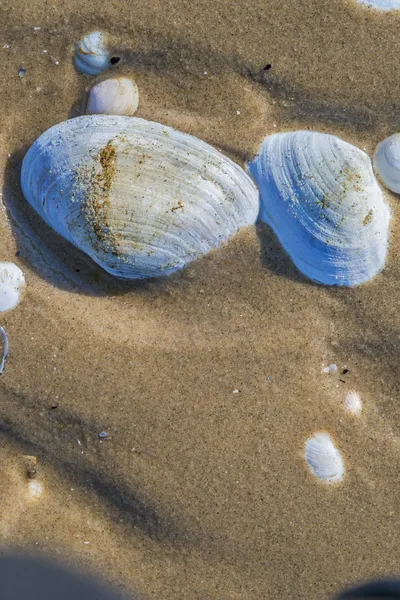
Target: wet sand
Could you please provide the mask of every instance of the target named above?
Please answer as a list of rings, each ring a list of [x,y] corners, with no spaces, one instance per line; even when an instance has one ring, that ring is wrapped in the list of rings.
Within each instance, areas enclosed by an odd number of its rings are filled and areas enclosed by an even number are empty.
[[[0,316],[9,336],[10,352],[0,383],[0,453],[3,481],[0,497],[0,546],[42,553],[113,583],[123,596],[168,600],[326,599],[347,584],[377,575],[399,574],[399,474],[400,446],[398,366],[400,317],[398,308],[400,265],[398,234],[398,197],[385,191],[392,213],[390,250],[385,270],[367,285],[351,289],[335,289],[312,284],[297,272],[267,227],[250,228],[179,274],[160,281],[119,284],[45,226],[24,201],[19,186],[21,159],[33,140],[48,127],[78,113],[85,88],[113,73],[133,75],[141,91],[138,116],[168,124],[210,142],[242,165],[254,154],[267,133],[304,128],[334,133],[371,153],[380,138],[400,130],[398,61],[400,15],[378,14],[346,0],[257,1],[140,2],[28,2],[4,0],[0,9],[0,45],[2,206],[0,214],[0,259],[15,262],[25,271],[27,291],[17,308]],[[304,467],[304,441],[317,430],[329,431],[343,455],[347,474],[339,486],[320,485]],[[94,79],[77,74],[71,61],[74,41],[95,28],[108,31],[113,53],[121,57],[118,67]],[[37,455],[42,497],[29,498],[23,458],[26,454]],[[360,420],[349,417],[343,410],[344,395],[350,388],[360,391],[364,409]],[[331,361],[339,366],[336,375],[320,372]]]

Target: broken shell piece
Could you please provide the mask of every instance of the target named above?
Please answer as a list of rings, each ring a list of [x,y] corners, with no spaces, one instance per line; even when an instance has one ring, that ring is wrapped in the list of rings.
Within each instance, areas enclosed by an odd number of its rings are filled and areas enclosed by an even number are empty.
[[[322,372],[325,373],[336,373],[338,369],[336,364],[330,364],[322,369]]]
[[[42,486],[40,482],[36,480],[30,480],[28,484],[28,492],[30,499],[35,501],[40,499],[42,495],[43,491],[43,490]]]
[[[75,64],[78,70],[85,75],[97,75],[106,69],[109,65],[109,53],[105,47],[105,34],[100,31],[95,31],[86,36],[76,44],[75,51]]]
[[[345,405],[345,409],[350,413],[356,416],[360,415],[362,411],[362,403],[359,393],[351,389],[346,395],[344,403]]]
[[[323,432],[319,432],[306,441],[304,457],[307,464],[312,474],[319,478],[324,482],[330,484],[339,482],[343,479],[344,471],[344,466],[341,454],[335,447],[329,435]]]
[[[3,327],[0,326],[0,334],[3,340],[3,353],[2,358],[0,364],[0,375],[4,372],[5,363],[8,353],[8,338],[6,333]]]
[[[373,159],[374,169],[386,187],[393,192],[400,193],[400,134],[396,133],[385,139],[379,143],[375,151]]]
[[[92,87],[89,93],[85,114],[103,114],[112,115],[131,116],[137,111],[139,103],[139,91],[135,82],[130,79],[121,76],[120,78],[108,79],[99,83]]]
[[[25,283],[24,274],[18,266],[10,262],[0,262],[0,312],[12,309],[18,304],[21,290]]]

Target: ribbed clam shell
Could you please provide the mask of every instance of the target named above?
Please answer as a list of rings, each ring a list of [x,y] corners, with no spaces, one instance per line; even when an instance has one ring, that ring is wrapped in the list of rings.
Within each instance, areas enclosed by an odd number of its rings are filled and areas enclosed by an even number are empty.
[[[85,75],[97,75],[106,69],[109,65],[109,54],[105,47],[105,34],[100,31],[94,31],[86,36],[76,44],[75,51],[75,63],[78,70]]]
[[[21,291],[25,283],[24,274],[18,266],[10,262],[0,262],[0,312],[12,309],[18,304]]]
[[[324,284],[350,286],[366,282],[383,268],[387,251],[390,213],[374,175],[369,157],[359,149],[332,135],[303,131],[270,135],[262,143],[259,153],[248,165],[248,171],[259,187],[261,199],[260,218],[271,226],[298,269],[311,279]]]
[[[400,193],[400,134],[398,133],[387,138],[378,144],[374,154],[373,161],[375,170],[386,187],[396,193]]]
[[[341,453],[335,447],[329,435],[323,431],[315,434],[312,438],[308,439],[305,446],[305,460],[312,474],[328,484],[340,482],[343,478],[345,470]]]
[[[112,115],[131,116],[137,111],[139,103],[139,91],[135,82],[127,78],[122,78],[108,79],[99,83],[92,87],[89,93],[85,114],[103,114]]]
[[[356,416],[360,415],[362,411],[362,402],[359,393],[354,390],[352,390],[346,393],[344,404],[346,411]]]
[[[90,256],[108,272],[122,278],[134,279],[165,275],[181,268],[197,257],[219,246],[241,227],[254,223],[258,213],[258,192],[252,181],[240,167],[203,141],[160,124],[132,117],[92,115],[79,117],[54,126],[37,139],[23,159],[21,178],[22,190],[27,200],[52,228]]]

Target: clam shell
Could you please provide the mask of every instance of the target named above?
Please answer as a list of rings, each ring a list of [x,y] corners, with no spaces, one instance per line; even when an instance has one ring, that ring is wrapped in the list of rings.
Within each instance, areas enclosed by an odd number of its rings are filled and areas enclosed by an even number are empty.
[[[87,35],[76,44],[75,49],[75,65],[80,72],[86,75],[97,75],[109,67],[109,54],[105,47],[105,34],[100,31],[95,31]]]
[[[346,394],[344,403],[346,411],[356,416],[360,415],[362,411],[362,402],[359,393],[354,390],[351,390]]]
[[[85,114],[99,114],[131,116],[137,111],[139,103],[139,91],[135,82],[127,78],[122,78],[108,79],[99,83],[92,87],[89,93]]]
[[[400,134],[397,133],[387,138],[378,144],[373,157],[374,168],[384,185],[390,190],[396,193],[400,193]]]
[[[24,274],[18,266],[10,262],[0,262],[0,312],[12,309],[18,304],[21,291],[25,283]]]
[[[37,139],[23,159],[21,178],[22,190],[29,203],[54,230],[90,256],[108,272],[121,278],[134,279],[165,275],[181,268],[197,257],[219,246],[241,227],[254,223],[258,213],[258,192],[252,181],[238,165],[201,140],[160,124],[132,117],[92,115],[79,117],[54,126]]]
[[[260,218],[271,226],[298,269],[312,280],[325,284],[350,286],[366,282],[383,268],[387,251],[390,213],[374,175],[369,157],[359,149],[332,135],[303,131],[270,135],[262,143],[259,153],[247,166],[248,171],[259,187],[261,199]]]
[[[329,435],[323,432],[319,432],[306,441],[304,457],[307,464],[312,474],[326,483],[330,484],[340,482],[343,478],[345,470],[341,453],[335,447]]]

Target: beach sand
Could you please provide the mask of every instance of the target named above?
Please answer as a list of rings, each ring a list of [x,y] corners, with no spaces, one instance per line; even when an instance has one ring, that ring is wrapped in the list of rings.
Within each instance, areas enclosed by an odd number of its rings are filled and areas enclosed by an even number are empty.
[[[18,264],[26,275],[26,292],[17,308],[0,316],[9,336],[10,352],[0,383],[1,547],[41,553],[112,584],[125,597],[171,600],[326,599],[349,583],[376,576],[399,574],[400,497],[399,490],[400,435],[398,370],[400,314],[399,200],[385,191],[392,213],[390,250],[385,270],[367,285],[351,289],[328,288],[311,283],[298,273],[267,227],[248,228],[228,243],[169,279],[119,284],[50,230],[25,203],[18,184],[21,160],[28,147],[46,128],[77,114],[86,88],[113,73],[133,75],[141,91],[138,116],[170,125],[208,141],[242,165],[256,152],[262,137],[273,132],[305,128],[336,134],[371,154],[377,142],[400,129],[398,60],[400,55],[400,14],[378,14],[349,0],[251,0],[247,3],[234,0],[75,1],[3,0],[0,9],[0,156],[3,206],[0,213],[0,257]],[[342,485],[321,485],[307,470],[303,456],[305,440],[319,430],[328,431],[344,457],[346,472]],[[94,79],[75,72],[72,61],[74,41],[96,28],[109,32],[111,51],[122,58],[117,67]],[[23,465],[23,454],[37,455],[41,498],[30,498]],[[364,402],[360,419],[349,417],[342,408],[346,392],[356,388]],[[330,362],[338,365],[338,373],[321,373]]]

